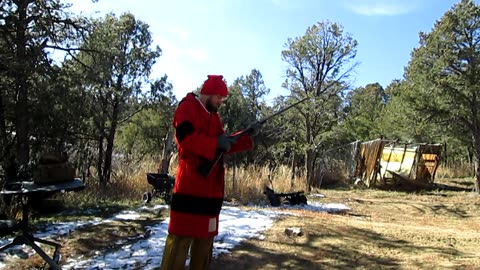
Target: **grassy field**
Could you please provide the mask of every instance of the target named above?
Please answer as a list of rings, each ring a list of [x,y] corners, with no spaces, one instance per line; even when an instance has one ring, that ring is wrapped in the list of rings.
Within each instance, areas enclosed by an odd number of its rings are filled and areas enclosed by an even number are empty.
[[[244,270],[251,269],[479,269],[480,261],[480,196],[472,192],[473,182],[472,178],[447,178],[448,173],[442,172],[442,178],[436,180],[442,188],[427,191],[411,192],[390,191],[339,186],[332,188],[322,188],[313,192],[324,194],[324,198],[308,197],[309,202],[318,201],[324,203],[343,203],[352,209],[342,215],[298,210],[279,209],[293,214],[283,216],[259,239],[251,239],[236,247],[231,254],[224,255],[214,261],[211,269],[240,269]],[[118,180],[105,189],[88,183],[88,188],[80,193],[64,194],[68,207],[84,209],[96,208],[99,216],[108,216],[123,209],[141,206],[141,194],[153,188],[146,181],[145,172],[155,171],[153,167],[146,166],[136,174],[124,174],[124,181]],[[119,238],[134,238],[145,233],[144,227],[163,220],[169,213],[165,211],[151,215],[147,220],[120,224],[116,227],[108,226],[88,227],[57,240],[63,244],[62,252],[63,258],[82,255],[86,257],[118,248],[115,244]],[[264,185],[272,185],[279,192],[304,190],[301,179],[294,179],[293,186],[287,168],[278,168],[273,176],[264,168],[252,168],[236,172],[234,183],[232,171],[227,177],[227,197],[229,201],[238,201],[240,205],[267,204],[266,198],[262,193]],[[37,269],[42,267],[44,262],[37,256],[12,262],[12,269]],[[58,215],[40,215],[34,220],[37,224],[59,219]],[[296,235],[286,234],[286,228],[299,228],[302,234]],[[79,216],[68,216],[61,219],[82,219],[91,217]],[[86,241],[86,239],[108,239],[108,241]]]

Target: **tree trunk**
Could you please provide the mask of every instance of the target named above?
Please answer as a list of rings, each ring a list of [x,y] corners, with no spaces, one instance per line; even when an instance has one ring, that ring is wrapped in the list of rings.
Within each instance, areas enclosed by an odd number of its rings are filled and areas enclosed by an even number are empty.
[[[27,102],[27,96],[25,86],[20,86],[24,89],[18,89],[18,98],[16,106],[15,115],[16,121],[15,121],[17,144],[17,160],[19,165],[24,165],[28,164],[29,160],[29,152],[28,129]]]
[[[479,195],[480,193],[480,160],[478,157],[475,161],[475,172],[476,170],[475,179],[475,190]]]
[[[163,149],[161,162],[159,170],[159,173],[168,174],[169,172],[169,167],[171,158],[172,148],[173,136],[173,132],[169,130],[167,133],[164,143],[164,147]]]
[[[104,186],[105,182],[103,178],[102,168],[104,152],[103,149],[103,136],[101,136],[98,140],[98,150],[97,169],[97,174],[99,181],[100,184]]]
[[[314,170],[314,149],[308,149],[306,152],[306,159],[305,161],[306,169],[307,189],[309,193],[311,191],[314,184],[315,177]]]
[[[0,162],[2,162],[2,167],[5,168],[5,164],[7,152],[7,145],[8,141],[6,129],[5,118],[5,113],[3,103],[3,93],[0,92]]]
[[[30,156],[29,155],[29,135],[28,124],[29,120],[28,109],[28,89],[27,76],[25,68],[20,66],[26,64],[26,50],[27,44],[25,31],[26,32],[27,7],[28,3],[25,1],[19,1],[18,4],[19,19],[16,31],[16,43],[17,49],[16,53],[15,78],[15,83],[17,98],[15,106],[15,122],[17,145],[17,159],[18,165],[24,165],[28,164]]]
[[[236,190],[237,189],[236,180],[237,161],[236,156],[233,157],[234,161],[232,176],[232,191],[234,195]]]
[[[115,135],[118,122],[119,106],[117,102],[114,106],[112,114],[111,123],[110,129],[107,138],[107,147],[105,153],[105,160],[103,170],[103,179],[106,184],[110,181],[111,173],[112,161],[114,142]]]
[[[3,104],[3,97],[0,92],[0,167],[2,167],[7,181],[10,180],[14,181],[16,174],[16,169],[13,154],[11,150],[11,144],[8,137],[7,133],[6,126],[5,112]]]
[[[296,169],[295,158],[295,151],[293,151],[292,154],[292,160],[291,169],[290,186],[291,190],[293,190],[295,182]]]
[[[474,151],[475,155],[474,159],[475,173],[475,190],[479,195],[480,193],[480,134],[474,134],[474,139],[473,137],[474,145]]]
[[[108,134],[107,141],[107,145],[105,153],[105,157],[103,171],[103,180],[105,184],[109,182],[110,182],[111,174],[112,161],[113,151],[114,142],[115,132]]]
[[[312,189],[314,179],[313,168],[313,162],[314,152],[313,154],[314,149],[312,149],[313,142],[312,133],[312,128],[310,120],[310,116],[308,112],[306,115],[307,122],[306,123],[306,135],[307,149],[305,153],[305,168],[306,172],[307,190],[309,193]]]

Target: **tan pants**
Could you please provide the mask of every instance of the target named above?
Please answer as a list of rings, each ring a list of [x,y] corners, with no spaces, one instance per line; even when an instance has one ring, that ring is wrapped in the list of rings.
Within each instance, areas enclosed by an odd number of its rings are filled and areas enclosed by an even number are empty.
[[[208,270],[212,256],[213,242],[214,237],[203,239],[188,237],[183,237],[171,234],[170,233],[167,237],[160,269],[163,270],[185,270],[185,264],[190,248],[190,259],[189,270]]]

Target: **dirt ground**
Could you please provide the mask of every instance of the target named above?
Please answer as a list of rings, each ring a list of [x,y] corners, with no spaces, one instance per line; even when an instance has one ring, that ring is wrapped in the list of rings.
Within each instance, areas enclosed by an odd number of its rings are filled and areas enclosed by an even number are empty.
[[[480,196],[456,185],[455,191],[439,190],[417,193],[412,193],[372,190],[320,190],[326,196],[321,202],[333,202],[344,203],[352,210],[343,214],[332,214],[303,211],[290,211],[298,215],[288,216],[277,222],[265,234],[265,238],[249,240],[236,247],[232,253],[223,256],[214,261],[211,269],[241,269],[245,270],[250,269],[479,269],[480,261]],[[302,231],[297,234],[288,234],[288,228],[296,228]]]
[[[247,240],[235,248],[232,253],[220,256],[214,260],[211,269],[215,270],[281,269],[479,269],[480,261],[480,196],[464,188],[465,183],[458,181],[446,186],[450,190],[436,190],[421,192],[404,192],[358,189],[322,189],[318,191],[326,196],[324,198],[308,197],[309,202],[316,201],[327,203],[342,203],[350,207],[350,211],[340,214],[321,213],[303,210],[281,209],[276,210],[289,212],[293,215],[284,215],[260,238]],[[74,256],[82,255],[88,257],[98,253],[118,248],[119,239],[130,239],[134,241],[139,237],[148,237],[145,226],[161,221],[169,214],[163,209],[156,213],[152,213],[141,220],[119,223],[115,226],[100,225],[75,231],[57,240],[62,243],[62,260]],[[41,269],[45,265],[37,255],[10,263],[13,269]],[[300,233],[288,233],[290,228],[298,229]]]

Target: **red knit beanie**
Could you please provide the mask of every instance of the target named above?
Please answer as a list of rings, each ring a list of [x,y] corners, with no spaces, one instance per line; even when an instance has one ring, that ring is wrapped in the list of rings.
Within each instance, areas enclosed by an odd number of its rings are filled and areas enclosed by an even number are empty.
[[[223,80],[223,76],[221,75],[208,75],[208,78],[204,83],[201,89],[200,93],[206,95],[218,95],[226,97],[228,94],[228,90],[227,86]]]

